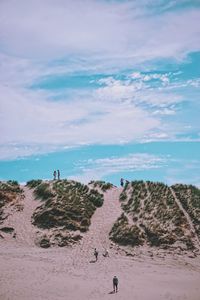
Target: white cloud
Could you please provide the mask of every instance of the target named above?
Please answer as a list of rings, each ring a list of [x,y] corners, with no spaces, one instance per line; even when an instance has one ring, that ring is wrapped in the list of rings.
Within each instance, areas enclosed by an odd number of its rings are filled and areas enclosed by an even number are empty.
[[[135,72],[130,75],[130,78],[135,79],[146,82],[151,80],[154,79],[161,81],[163,85],[168,85],[170,81],[169,79],[169,75],[170,77],[171,73],[160,74],[156,73],[143,74],[139,72]]]
[[[79,72],[96,74],[103,70],[104,75],[112,70],[119,71],[127,67],[134,69],[134,65],[140,65],[152,59],[165,58],[181,59],[189,52],[199,49],[199,31],[198,22],[200,14],[199,10],[190,9],[186,11],[164,13],[160,16],[149,11],[149,1],[95,1],[91,0],[83,1],[48,0],[12,1],[7,0],[0,3],[0,76],[1,110],[0,114],[1,138],[0,158],[7,158],[48,151],[53,151],[61,147],[68,147],[87,144],[123,143],[140,140],[153,134],[171,136],[171,132],[167,135],[160,116],[174,115],[175,111],[175,104],[182,102],[182,97],[168,92],[178,86],[170,83],[170,73],[145,75],[139,72],[135,72],[125,80],[117,80],[112,77],[99,80],[100,87],[94,91],[88,91],[84,92],[76,91],[66,99],[66,91],[45,91],[30,89],[31,85],[42,78],[49,75],[68,74]],[[183,84],[199,87],[199,80],[190,80]],[[151,87],[150,80],[159,81],[160,86],[157,90]],[[58,103],[52,99],[59,95],[61,99]],[[156,2],[152,1],[154,7]]]
[[[160,57],[169,57],[180,58],[190,51],[194,51],[199,49],[199,29],[198,22],[200,15],[199,9],[189,9],[186,11],[170,12],[159,15],[149,13],[145,6],[135,2],[96,1],[88,0],[87,3],[79,0],[75,1],[66,1],[62,0],[56,1],[23,0],[19,1],[3,1],[0,5],[1,31],[0,29],[1,44],[4,51],[11,54],[24,57],[41,59],[54,58],[69,55],[76,55],[80,57],[86,57],[90,55],[92,59],[100,57],[114,61],[122,59],[127,59],[131,58],[133,62],[137,62]]]
[[[22,87],[20,81],[8,86],[6,78],[4,84],[0,85],[1,93],[1,141],[0,158],[3,159],[29,155],[54,151],[68,147],[72,147],[90,144],[118,144],[130,142],[175,139],[176,131],[180,132],[180,126],[176,128],[171,128],[163,123],[161,117],[176,114],[176,104],[182,101],[182,97],[154,88],[149,88],[141,75],[139,80],[130,80],[129,75],[126,80],[117,80],[112,77],[103,78],[99,80],[100,87],[92,91],[75,91],[68,100],[65,100],[65,91],[61,91],[62,101],[53,101],[47,100],[57,94],[52,91],[29,90]],[[154,78],[154,73],[150,75]]]
[[[151,114],[156,115],[163,115],[167,116],[168,115],[175,115],[176,111],[173,109],[169,108],[166,108],[162,109],[153,111],[153,113]]]
[[[140,152],[135,154],[130,154],[126,156],[122,157],[117,157],[98,159],[94,160],[92,159],[85,161],[80,161],[76,168],[80,169],[80,174],[72,177],[83,182],[87,182],[93,180],[101,179],[105,176],[110,175],[116,173],[129,172],[146,170],[159,168],[165,166],[170,157],[165,157],[152,155],[145,153],[141,154]]]
[[[6,143],[8,146],[6,153],[8,157],[13,155],[10,151],[17,153],[19,149],[26,156],[29,150],[31,155],[34,149],[49,147],[50,151],[58,147],[69,146],[74,146],[86,144],[93,144],[97,143],[102,144],[123,143],[137,140],[146,133],[159,125],[159,121],[152,117],[142,109],[133,105],[129,105],[121,103],[103,102],[92,98],[86,99],[78,98],[68,102],[64,101],[54,102],[46,100],[48,94],[38,91],[32,92],[22,89],[12,89],[5,86],[1,86],[2,95],[1,108],[1,132],[2,132],[0,144],[5,148]],[[11,147],[14,143],[18,148]],[[21,145],[28,145],[25,148]]]
[[[152,107],[159,108],[163,108],[163,112],[159,111],[162,114],[173,114],[174,110],[168,109],[174,104],[180,103],[182,101],[182,97],[178,95],[170,93],[167,89],[160,89],[160,85],[153,87],[147,82],[153,79],[159,79],[165,86],[167,81],[169,83],[169,74],[160,74],[154,73],[147,75],[138,72],[132,74],[125,80],[117,80],[112,77],[103,78],[98,81],[100,85],[105,84],[94,92],[96,97],[102,100],[117,102],[124,102],[129,103],[133,102],[135,105],[146,104]],[[132,81],[128,78],[137,79]],[[168,107],[167,111],[166,107]]]
[[[200,87],[200,78],[196,79],[190,80],[188,80],[186,84],[186,87],[188,85],[198,88]]]
[[[169,140],[173,138],[174,141],[175,137],[173,135],[162,130],[159,131],[151,133],[153,132],[151,132],[146,135],[142,141],[143,142],[145,143],[149,142],[160,141],[158,140],[163,141]]]

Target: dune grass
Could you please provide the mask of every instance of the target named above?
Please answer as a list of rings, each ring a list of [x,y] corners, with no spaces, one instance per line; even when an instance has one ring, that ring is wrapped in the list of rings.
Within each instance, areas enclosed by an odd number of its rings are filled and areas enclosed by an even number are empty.
[[[110,189],[114,187],[114,185],[108,182],[102,181],[91,181],[90,180],[89,185],[91,185],[95,188],[99,188],[100,189],[104,192],[105,192]]]
[[[45,201],[40,208],[36,210],[33,216],[33,224],[41,228],[55,228],[59,226],[64,226],[68,230],[73,230],[71,231],[79,230],[83,232],[87,231],[89,227],[91,218],[96,208],[102,206],[103,202],[103,195],[96,190],[92,189],[90,190],[87,186],[75,181],[61,180],[50,183],[42,183],[36,187],[34,192],[36,196],[41,198]]]
[[[27,186],[31,188],[34,188],[41,184],[42,182],[42,180],[40,179],[36,179],[38,180],[31,180],[26,183],[26,187]]]
[[[124,188],[120,196],[122,210],[132,219],[131,225],[122,217],[116,221],[110,233],[110,238],[116,242],[124,244],[124,239],[128,245],[137,245],[137,242],[141,244],[145,242],[151,246],[157,246],[165,248],[170,247],[177,241],[185,244],[188,249],[193,249],[192,234],[189,232],[190,228],[186,218],[176,203],[169,187],[162,183],[156,182],[152,182],[134,181]],[[180,186],[175,186],[174,188],[178,196],[189,213],[196,226],[197,230],[199,230],[200,218],[200,212],[199,207],[200,205],[199,190],[191,186],[184,189],[182,185]]]
[[[17,210],[21,210],[22,208],[22,204],[20,204],[20,202],[23,192],[19,185],[17,181],[14,181],[10,180],[6,182],[1,182],[0,180],[0,221],[8,217],[4,213],[5,208],[7,205],[11,205]]]
[[[200,239],[200,189],[192,185],[189,185],[177,184],[172,186],[173,189],[185,210],[186,210],[190,217],[193,221],[194,226],[199,237]]]

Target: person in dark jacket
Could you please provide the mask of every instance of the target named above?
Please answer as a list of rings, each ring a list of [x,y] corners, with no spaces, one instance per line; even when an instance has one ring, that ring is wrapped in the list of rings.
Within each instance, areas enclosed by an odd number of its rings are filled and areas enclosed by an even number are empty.
[[[96,248],[94,250],[94,255],[97,262],[98,259],[98,252]]]
[[[118,279],[115,275],[113,278],[113,292],[115,293],[116,292],[117,294],[118,290]]]

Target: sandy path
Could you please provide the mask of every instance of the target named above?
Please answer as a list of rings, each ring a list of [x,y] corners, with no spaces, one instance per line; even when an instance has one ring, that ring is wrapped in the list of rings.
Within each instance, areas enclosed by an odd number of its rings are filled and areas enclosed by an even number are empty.
[[[183,207],[180,201],[177,197],[173,189],[170,187],[171,192],[179,208],[183,213],[185,217],[186,218],[192,232],[194,237],[193,240],[195,245],[198,250],[200,250],[200,242],[197,234],[191,219],[189,215],[185,209]]]
[[[82,265],[73,266],[69,249],[45,249],[20,247],[16,249],[11,247],[9,250],[0,248],[0,264],[1,268],[0,277],[0,300],[81,300],[108,300],[113,298],[120,300],[199,300],[200,290],[199,282],[200,276],[200,263],[199,258],[191,259],[187,259],[183,257],[179,259],[167,258],[153,258],[145,257],[139,261],[138,258],[133,258],[117,255],[107,258],[99,257],[98,263],[86,263]],[[118,294],[112,295],[112,276],[117,275],[119,279],[119,290]]]
[[[119,196],[122,190],[121,188],[112,188],[105,193],[104,198],[104,202],[103,206],[97,209],[94,214],[91,220],[91,224],[88,232],[84,236],[81,242],[80,247],[76,247],[75,252],[73,255],[74,257],[73,262],[74,260],[74,265],[88,263],[89,260],[94,260],[93,253],[96,247],[100,255],[106,250],[104,249],[109,249],[110,247],[109,233],[114,223],[121,213],[121,205],[119,201]]]

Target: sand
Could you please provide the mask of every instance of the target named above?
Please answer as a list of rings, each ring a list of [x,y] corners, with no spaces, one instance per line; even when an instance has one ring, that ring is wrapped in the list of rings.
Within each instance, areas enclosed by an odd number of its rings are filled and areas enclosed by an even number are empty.
[[[120,206],[118,198],[121,191],[118,187],[106,192],[104,205],[95,212],[90,229],[78,245],[71,247],[42,249],[35,246],[33,241],[36,229],[31,224],[31,215],[35,208],[40,204],[33,199],[32,192],[25,188],[24,210],[20,212],[11,213],[4,225],[13,226],[18,234],[15,240],[8,234],[4,234],[5,238],[0,240],[0,300],[30,300],[34,299],[41,300],[55,300],[59,299],[76,300],[120,299],[127,300],[131,299],[144,300],[200,300],[200,257],[188,254],[179,255],[178,252],[171,253],[161,250],[148,248],[147,246],[133,249],[119,247],[111,243],[107,237],[113,223],[120,214]],[[119,279],[119,293],[112,294],[112,279],[115,274]],[[93,250],[96,246],[99,252],[98,262],[94,262]],[[106,258],[102,255],[105,249],[109,249],[109,257]]]

